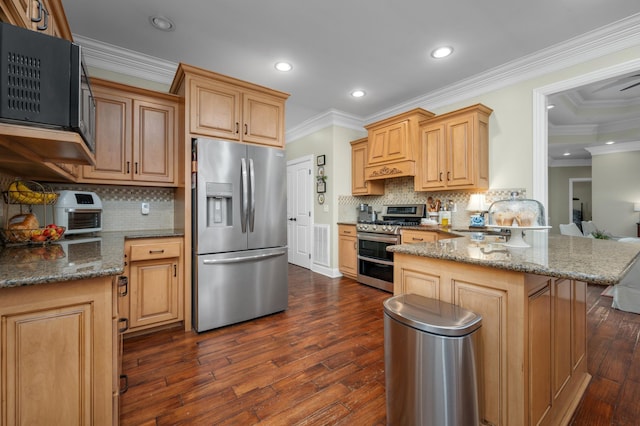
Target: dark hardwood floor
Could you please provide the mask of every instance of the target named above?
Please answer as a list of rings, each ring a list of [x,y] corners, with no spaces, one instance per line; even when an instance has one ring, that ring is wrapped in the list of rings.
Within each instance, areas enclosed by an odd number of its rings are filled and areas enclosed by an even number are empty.
[[[260,422],[276,425],[310,424],[319,425],[385,425],[385,407],[382,303],[390,294],[361,285],[349,279],[331,279],[298,267],[289,266],[290,285],[289,308],[285,312],[199,334],[177,330],[169,330],[125,340],[123,368],[129,379],[129,390],[121,398],[120,425],[247,425]],[[575,425],[639,425],[640,420],[640,352],[637,348],[640,329],[640,316],[611,309],[611,299],[600,295],[603,287],[589,286],[588,308],[589,346],[588,366],[593,379],[571,423]]]

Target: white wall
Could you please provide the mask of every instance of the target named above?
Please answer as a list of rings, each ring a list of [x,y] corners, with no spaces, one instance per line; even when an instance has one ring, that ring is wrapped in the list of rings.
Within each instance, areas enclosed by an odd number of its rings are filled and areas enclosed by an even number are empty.
[[[325,173],[327,177],[326,184],[325,203],[321,206],[317,201],[317,194],[313,193],[314,217],[314,222],[320,224],[329,224],[331,228],[330,232],[331,240],[331,267],[337,271],[338,260],[337,222],[339,217],[338,206],[338,195],[351,194],[351,150],[350,141],[361,138],[366,134],[364,130],[360,131],[337,126],[330,126],[321,130],[286,144],[286,153],[288,161],[307,155],[312,155],[316,157],[320,155],[325,155]],[[314,162],[314,173],[318,172]]]
[[[633,204],[640,202],[640,152],[630,152],[592,156],[592,163],[593,220],[597,227],[613,235],[635,237],[637,233],[636,224],[639,220],[640,213],[633,211]]]

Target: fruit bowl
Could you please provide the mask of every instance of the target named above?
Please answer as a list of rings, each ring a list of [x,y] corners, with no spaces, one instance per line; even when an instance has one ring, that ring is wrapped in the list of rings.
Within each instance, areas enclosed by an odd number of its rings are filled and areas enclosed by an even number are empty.
[[[63,235],[67,228],[51,224],[46,226],[46,227],[34,229],[3,229],[1,232],[3,241],[10,244],[21,243],[44,244],[59,240]]]
[[[31,181],[24,181],[19,179],[15,179],[4,192],[5,203],[10,204],[20,204],[35,205],[42,204],[47,205],[54,204],[60,194],[54,192],[48,187],[37,182]]]

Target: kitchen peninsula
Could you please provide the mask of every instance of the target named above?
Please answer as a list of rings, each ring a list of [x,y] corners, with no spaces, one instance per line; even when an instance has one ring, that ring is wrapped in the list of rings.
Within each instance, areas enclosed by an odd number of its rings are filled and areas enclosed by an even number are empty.
[[[510,248],[488,237],[479,242],[468,237],[454,238],[432,242],[392,246],[387,249],[394,252],[394,294],[413,293],[459,305],[482,315],[479,351],[481,402],[481,415],[485,424],[506,425],[567,424],[591,378],[587,371],[586,300],[587,282],[608,285],[617,284],[635,262],[640,251],[640,245],[588,238],[553,235],[537,231],[527,236],[532,246],[528,248]]]
[[[66,238],[50,245],[0,247],[0,286],[1,350],[3,362],[0,373],[0,382],[2,391],[1,424],[79,424],[110,425],[118,423],[118,403],[120,384],[120,334],[127,328],[118,315],[119,301],[128,292],[119,287],[116,277],[126,272],[125,246],[132,241],[158,241],[174,238],[182,239],[183,233],[172,230],[104,232],[95,237],[80,239]],[[74,241],[90,241],[75,246]]]

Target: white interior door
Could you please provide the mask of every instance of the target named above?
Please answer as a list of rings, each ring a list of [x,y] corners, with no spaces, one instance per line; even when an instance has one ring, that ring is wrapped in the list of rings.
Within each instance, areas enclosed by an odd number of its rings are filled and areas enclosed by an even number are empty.
[[[288,237],[288,261],[293,264],[309,269],[311,264],[312,230],[312,222],[311,211],[313,198],[312,179],[311,173],[312,165],[312,157],[309,156],[294,160],[289,161],[287,165],[287,201]]]

